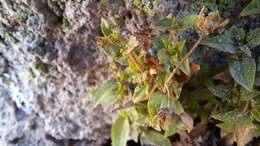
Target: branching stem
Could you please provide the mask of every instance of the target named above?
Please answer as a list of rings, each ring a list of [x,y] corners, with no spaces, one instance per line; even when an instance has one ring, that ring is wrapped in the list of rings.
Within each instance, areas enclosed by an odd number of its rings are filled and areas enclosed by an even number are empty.
[[[180,62],[178,62],[178,63],[172,72],[167,79],[164,84],[164,89],[166,89],[168,84],[171,80],[175,74],[176,72],[181,66],[192,54],[198,46],[202,41],[204,37],[204,35],[203,36],[202,34],[193,46],[186,55],[182,58]]]

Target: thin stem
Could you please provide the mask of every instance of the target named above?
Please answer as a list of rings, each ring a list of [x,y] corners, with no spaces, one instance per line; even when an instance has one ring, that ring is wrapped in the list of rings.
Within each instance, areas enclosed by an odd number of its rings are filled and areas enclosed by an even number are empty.
[[[250,102],[251,101],[247,100],[244,108],[243,109],[242,113],[246,113],[246,112],[248,109]]]
[[[139,71],[139,72],[143,72],[143,70],[141,66],[138,62],[136,58],[137,58],[137,56],[135,52],[133,51],[129,54],[129,58],[134,65],[136,66]]]
[[[142,101],[144,101],[148,100],[151,95],[151,93],[152,95],[154,91],[155,91],[157,87],[158,86],[154,85],[150,92],[147,94],[147,97],[146,95]]]
[[[164,88],[166,89],[166,87],[174,75],[175,73],[181,66],[192,54],[198,46],[202,41],[204,37],[202,34],[193,46],[189,51],[181,60],[176,66],[174,70],[172,72],[167,79],[164,84]]]

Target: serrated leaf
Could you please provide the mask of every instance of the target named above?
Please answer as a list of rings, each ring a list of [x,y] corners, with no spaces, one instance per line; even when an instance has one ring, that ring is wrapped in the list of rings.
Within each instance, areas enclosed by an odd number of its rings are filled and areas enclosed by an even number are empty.
[[[108,21],[103,18],[101,18],[101,30],[104,35],[107,36],[111,35],[113,32],[109,26],[108,22],[106,22]]]
[[[247,120],[248,118],[249,120],[249,116],[247,115],[242,114],[242,112],[237,110],[232,110],[234,111],[230,111],[223,113],[214,114],[213,117],[213,118],[224,122],[231,123],[239,123]]]
[[[126,118],[128,117],[120,116],[119,116],[117,120],[116,120],[114,124],[113,122],[111,134],[112,138],[112,146],[126,146],[127,141],[129,137],[129,128],[130,128],[128,119]]]
[[[145,84],[142,86],[138,86],[135,88],[133,97],[134,103],[141,101],[144,97],[145,96],[148,94],[149,90],[149,84]]]
[[[153,117],[157,115],[157,110],[158,112],[159,106],[160,108],[163,103],[164,105],[166,100],[167,102],[167,97],[163,94],[159,92],[156,92],[152,94],[149,99],[148,102],[147,107],[148,105],[148,112],[151,117]]]
[[[229,70],[232,76],[236,82],[249,91],[251,91],[253,89],[254,79],[255,81],[256,68],[256,64],[254,60],[255,59],[250,58],[246,58],[241,61],[234,61],[230,63],[229,64]]]
[[[260,1],[258,0],[252,0],[251,3],[250,3],[244,8],[240,14],[242,16],[246,16],[255,14],[259,14],[260,12]]]
[[[116,100],[117,95],[116,92],[119,86],[119,85],[118,81],[114,78],[113,78],[109,80],[100,87],[94,90],[90,93],[91,99],[92,103],[93,101],[94,106],[97,106],[99,104],[104,104],[102,103],[109,104],[114,103],[117,99]]]
[[[247,42],[248,46],[251,46],[249,47],[254,48],[260,45],[260,28],[256,28],[256,29],[250,31],[248,35],[247,36]]]
[[[225,35],[219,35],[221,36],[209,37],[205,38],[205,39],[202,44],[207,45],[210,47],[215,49],[219,51],[233,54],[237,52],[237,49],[235,45],[234,46],[234,42],[229,36]]]
[[[145,130],[142,134],[142,138],[143,140],[147,140],[152,142],[156,145],[161,146],[171,146],[170,140],[162,135],[161,133],[151,130]]]
[[[260,122],[260,109],[255,109],[251,111],[251,114],[256,121]]]
[[[179,22],[181,24],[181,28],[184,30],[185,30],[194,26],[196,22],[198,17],[196,16],[198,15],[186,15],[188,16],[184,16]]]

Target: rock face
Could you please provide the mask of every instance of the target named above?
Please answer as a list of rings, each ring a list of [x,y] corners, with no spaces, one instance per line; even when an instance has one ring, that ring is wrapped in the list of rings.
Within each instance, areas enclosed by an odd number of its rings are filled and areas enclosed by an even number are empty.
[[[109,137],[110,133],[110,126],[114,117],[110,110],[100,107],[93,109],[88,99],[88,91],[92,89],[108,78],[110,74],[106,69],[108,61],[95,44],[95,37],[101,35],[99,26],[101,16],[107,17],[117,13],[121,15],[123,19],[119,20],[123,30],[128,34],[141,32],[153,27],[156,23],[155,18],[139,16],[133,16],[127,12],[132,6],[123,6],[119,3],[111,4],[112,7],[110,11],[104,11],[103,5],[95,0],[0,0],[0,109],[0,145],[39,146],[74,145],[91,145],[96,146],[104,144]],[[153,8],[162,12],[157,18],[161,17],[168,12],[174,13],[178,3],[173,4],[165,3],[158,5]],[[128,14],[128,19],[123,16]]]
[[[0,36],[1,51],[0,55],[1,69],[1,101],[0,105],[1,109],[1,132],[0,136],[3,143],[2,145],[40,145],[44,146],[49,145],[56,145],[75,140],[85,141],[90,145],[96,145],[100,144],[109,138],[109,126],[111,123],[111,115],[102,108],[92,109],[87,99],[87,91],[108,77],[105,68],[107,62],[95,45],[95,36],[99,35],[99,17],[100,19],[99,5],[93,1],[87,1],[80,3],[66,2],[68,3],[55,3],[50,1],[32,0],[10,0],[12,1],[1,0],[0,5],[0,23],[1,27]],[[70,26],[65,26],[65,21],[69,21]]]

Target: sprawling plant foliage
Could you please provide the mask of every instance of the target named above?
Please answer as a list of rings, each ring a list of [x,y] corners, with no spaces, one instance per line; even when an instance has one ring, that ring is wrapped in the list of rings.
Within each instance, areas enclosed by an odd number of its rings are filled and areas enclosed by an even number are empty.
[[[118,111],[119,115],[112,127],[112,142],[113,146],[124,146],[129,139],[145,141],[147,140],[157,145],[164,146],[170,146],[171,143],[168,137],[177,133],[189,132],[193,130],[194,122],[193,118],[198,118],[205,123],[209,121],[214,122],[226,133],[231,133],[235,142],[240,146],[244,145],[252,139],[252,137],[260,135],[260,91],[258,91],[259,81],[259,68],[256,58],[251,51],[260,45],[260,27],[246,32],[241,26],[237,25],[226,28],[230,20],[221,18],[218,11],[211,12],[204,16],[204,7],[198,15],[189,15],[179,19],[169,16],[161,21],[158,27],[162,32],[160,36],[137,35],[125,36],[120,33],[120,29],[112,25],[104,19],[101,20],[101,27],[103,36],[97,39],[98,45],[102,47],[105,54],[113,59],[111,63],[110,67],[116,74],[100,87],[95,90],[91,93],[92,100],[96,107],[99,104],[113,105],[114,111]],[[190,57],[198,46],[203,49],[209,49],[224,54],[224,59],[227,63],[218,67],[213,68],[208,65],[200,65],[192,62]],[[241,16],[245,16],[253,14],[259,13],[259,0],[254,0],[241,12]],[[188,42],[180,37],[184,33],[190,29],[195,29],[197,32],[197,39],[192,42]],[[141,1],[133,1],[137,3]]]

